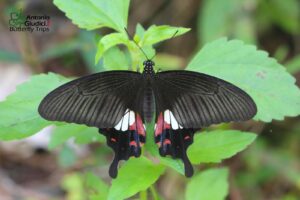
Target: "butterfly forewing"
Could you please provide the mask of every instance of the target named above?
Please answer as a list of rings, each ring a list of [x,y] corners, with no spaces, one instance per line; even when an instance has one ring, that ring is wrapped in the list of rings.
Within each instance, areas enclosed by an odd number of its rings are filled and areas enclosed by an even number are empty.
[[[256,105],[250,96],[242,90],[232,84],[220,79],[204,74],[188,71],[177,70],[179,71],[171,71],[161,72],[155,77],[154,86],[157,107],[159,111],[170,109],[179,123],[186,128],[197,128],[209,126],[209,125],[223,122],[238,121],[242,121],[250,119],[256,114]]]
[[[82,124],[103,128],[113,127],[122,117],[127,108],[140,113],[142,104],[138,103],[142,100],[137,98],[140,91],[143,91],[141,82],[142,78],[140,73],[125,71],[111,71],[107,72],[99,73],[83,77],[70,82],[56,89],[50,93],[44,98],[39,107],[39,112],[41,116],[49,120],[59,121],[63,121]]]

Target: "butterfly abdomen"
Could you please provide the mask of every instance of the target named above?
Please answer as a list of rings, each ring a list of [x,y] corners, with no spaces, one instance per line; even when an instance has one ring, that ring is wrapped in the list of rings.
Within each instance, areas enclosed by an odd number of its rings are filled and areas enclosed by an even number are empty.
[[[154,95],[153,91],[151,87],[146,87],[144,92],[143,107],[143,116],[146,122],[151,122],[153,116],[155,104],[154,106]]]

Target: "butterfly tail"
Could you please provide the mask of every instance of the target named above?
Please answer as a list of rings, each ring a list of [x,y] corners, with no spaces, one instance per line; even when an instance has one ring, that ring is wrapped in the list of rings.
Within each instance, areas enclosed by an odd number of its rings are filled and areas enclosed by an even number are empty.
[[[164,157],[168,155],[172,156],[175,159],[180,159],[183,161],[185,170],[185,176],[190,177],[193,175],[193,168],[191,163],[188,157],[186,152],[188,148],[193,142],[193,138],[194,134],[196,131],[196,129],[186,128],[184,128],[177,126],[176,129],[173,129],[172,124],[165,121],[165,117],[164,117],[163,113],[160,113],[157,120],[155,131],[155,141],[159,148],[159,151],[160,155]]]
[[[130,123],[131,120],[125,120],[121,119],[120,125],[113,128],[102,128],[98,131],[105,136],[107,141],[107,145],[113,149],[115,155],[113,161],[110,166],[109,170],[109,174],[112,178],[116,178],[118,173],[118,164],[120,160],[128,160],[131,156],[138,157],[141,155],[141,148],[145,141],[145,131],[142,120],[139,114],[135,113],[132,118],[133,122]],[[130,115],[131,111],[129,111],[123,116]]]

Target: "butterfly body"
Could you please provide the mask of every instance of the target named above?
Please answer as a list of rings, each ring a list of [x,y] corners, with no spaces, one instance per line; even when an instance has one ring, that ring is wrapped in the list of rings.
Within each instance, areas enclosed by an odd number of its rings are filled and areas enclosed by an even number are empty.
[[[154,68],[154,62],[147,59],[144,63],[144,69],[142,73],[127,71],[110,71],[94,74],[79,78],[59,87],[47,95],[42,101],[39,107],[39,112],[42,117],[49,120],[76,123],[99,128],[99,132],[106,137],[108,145],[114,150],[115,156],[108,172],[112,178],[117,177],[118,161],[127,159],[132,156],[137,157],[141,156],[141,148],[145,142],[147,137],[145,125],[155,119],[154,139],[158,147],[161,156],[169,155],[176,159],[181,159],[185,166],[185,175],[189,177],[193,175],[193,169],[186,153],[188,146],[192,144],[194,133],[204,127],[223,122],[250,120],[256,113],[256,105],[250,96],[239,88],[223,80],[205,74],[182,70],[167,71],[155,73]]]

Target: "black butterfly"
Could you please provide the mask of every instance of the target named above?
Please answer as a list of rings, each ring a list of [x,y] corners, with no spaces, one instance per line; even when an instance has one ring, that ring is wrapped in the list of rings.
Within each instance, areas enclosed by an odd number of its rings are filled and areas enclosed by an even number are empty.
[[[239,88],[223,80],[205,74],[182,70],[166,71],[157,73],[153,70],[154,62],[147,59],[143,64],[145,70],[141,73],[130,71],[109,71],[90,75],[74,80],[59,87],[50,93],[44,98],[39,107],[39,112],[41,116],[48,120],[69,122],[98,127],[100,133],[106,136],[107,144],[114,150],[115,156],[109,170],[110,177],[117,177],[118,161],[123,160],[128,160],[130,156],[140,157],[141,153],[141,147],[145,142],[146,138],[145,123],[151,121],[154,115],[156,121],[155,128],[155,141],[159,148],[160,156],[170,155],[174,158],[181,158],[185,167],[185,174],[188,178],[193,175],[193,169],[186,153],[187,148],[193,141],[193,135],[199,129],[216,123],[247,120],[253,117],[257,111],[256,105],[250,96]]]

